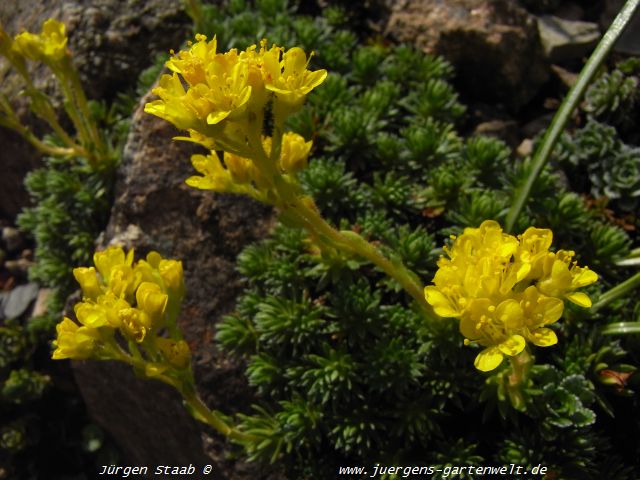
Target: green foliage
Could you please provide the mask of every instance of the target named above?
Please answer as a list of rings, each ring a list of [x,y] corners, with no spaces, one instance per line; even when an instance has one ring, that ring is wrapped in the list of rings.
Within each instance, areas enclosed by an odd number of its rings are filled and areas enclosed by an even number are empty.
[[[637,128],[637,119],[640,114],[640,94],[638,90],[640,83],[640,63],[637,59],[631,58],[618,64],[612,71],[603,73],[589,88],[586,95],[586,103],[585,110],[598,120],[613,126],[624,136],[633,135],[638,139]]]
[[[26,185],[32,197],[35,206],[24,211],[18,218],[18,223],[21,229],[32,234],[36,242],[36,263],[30,272],[31,279],[44,285],[60,288],[66,297],[74,288],[74,281],[71,272],[73,268],[90,262],[95,238],[106,222],[111,199],[110,178],[105,181],[104,174],[94,172],[80,159],[74,161],[46,158],[45,167],[29,173],[26,180]]]
[[[270,238],[247,247],[238,259],[238,269],[248,280],[235,312],[218,325],[217,339],[222,348],[246,361],[248,380],[259,396],[260,407],[239,417],[243,428],[260,439],[245,446],[251,460],[284,461],[289,478],[335,478],[335,465],[364,464],[499,464],[546,465],[559,478],[595,478],[611,466],[601,446],[611,452],[625,441],[615,433],[619,422],[609,416],[623,389],[602,371],[623,371],[630,354],[612,338],[596,334],[605,317],[586,320],[584,312],[568,306],[563,322],[555,328],[561,338],[557,347],[535,350],[537,361],[523,393],[523,408],[514,411],[504,388],[506,366],[485,379],[472,368],[474,348],[464,347],[455,323],[447,319],[432,325],[423,321],[394,283],[364,261],[316,249],[283,217]],[[427,284],[433,276],[441,245],[450,235],[488,219],[503,221],[515,192],[532,171],[530,158],[516,158],[502,141],[485,137],[460,138],[455,123],[465,112],[449,82],[452,72],[448,63],[405,46],[356,45],[355,37],[326,16],[314,20],[285,13],[284,2],[266,18],[250,9],[219,10],[215,27],[224,44],[241,47],[267,32],[270,40],[317,50],[313,63],[330,70],[326,83],[309,95],[307,106],[289,121],[289,127],[315,142],[312,161],[299,177],[325,218],[343,229],[353,229],[377,245],[391,259],[400,259]],[[595,182],[595,176],[609,170],[588,158],[617,149],[628,153],[613,131],[575,143],[570,151],[558,155],[562,173],[549,164],[538,177],[517,228],[521,232],[531,225],[553,229],[555,247],[578,251],[581,264],[593,266],[603,278],[589,293],[593,296],[626,275],[611,263],[627,255],[632,239],[607,213],[581,196],[592,188],[616,191],[620,200],[636,196],[623,173]],[[617,470],[624,479],[636,473],[627,456]],[[258,29],[241,29],[250,15]],[[636,397],[627,399],[626,408],[639,408]],[[620,91],[620,105],[629,95]],[[635,303],[623,307],[627,316]],[[326,60],[339,52],[340,60]],[[614,110],[600,109],[603,116]]]
[[[617,134],[615,128],[594,120],[590,119],[585,126],[571,134],[565,134],[561,141],[557,155],[558,161],[567,168],[568,172],[579,172],[587,177],[577,178],[588,184],[588,191],[595,197],[606,197],[618,207],[624,211],[632,211],[636,208],[640,194],[640,147],[636,147],[623,143]]]

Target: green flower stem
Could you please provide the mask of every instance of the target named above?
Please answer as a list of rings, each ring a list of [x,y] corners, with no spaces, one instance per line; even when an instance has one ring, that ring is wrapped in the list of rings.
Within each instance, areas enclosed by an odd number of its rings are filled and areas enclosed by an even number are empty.
[[[60,124],[54,109],[51,104],[49,99],[46,95],[36,88],[28,77],[26,77],[27,88],[25,90],[26,95],[31,99],[31,108],[34,113],[47,122],[54,132],[69,148],[73,149],[75,154],[79,156],[86,156],[86,150],[75,142],[64,129]]]
[[[506,388],[511,404],[516,410],[523,411],[526,409],[526,404],[522,390],[528,380],[529,372],[533,363],[533,358],[526,347],[521,353],[515,356],[510,356],[509,359],[511,367],[511,372],[507,378]]]
[[[64,73],[56,73],[63,93],[66,100],[65,103],[66,108],[65,109],[75,128],[83,146],[87,147],[92,144],[91,139],[85,123],[82,118],[75,101],[72,89],[66,80]],[[93,160],[93,158],[88,158],[89,160]]]
[[[84,92],[77,70],[71,64],[67,72],[70,80],[71,89],[74,94],[75,103],[77,106],[81,120],[84,124],[95,150],[96,156],[100,159],[105,159],[108,155],[107,148],[100,134],[95,121],[94,121],[89,108],[87,99]]]
[[[513,231],[515,224],[530,194],[532,187],[548,160],[557,141],[572,113],[579,103],[583,95],[612,47],[639,6],[640,0],[628,0],[625,4],[601,40],[579,75],[576,82],[567,95],[546,132],[541,143],[534,156],[532,169],[525,183],[517,191],[516,196],[506,217],[505,229],[508,233]]]
[[[351,231],[338,231],[326,222],[317,211],[309,207],[299,199],[295,200],[295,208],[312,225],[316,232],[331,240],[335,247],[358,255],[370,261],[399,283],[407,293],[413,297],[429,319],[435,318],[431,307],[426,301],[423,291],[423,287],[419,281],[417,275],[409,270],[399,261],[393,262],[387,258],[376,248],[355,232]]]
[[[27,141],[34,146],[37,150],[46,155],[57,156],[61,157],[77,155],[77,150],[73,148],[57,147],[46,144],[38,138],[26,127],[19,123],[14,123],[4,122],[0,118],[0,125],[10,128],[18,133]]]
[[[229,438],[242,442],[250,441],[254,439],[253,435],[246,434],[228,425],[217,413],[210,410],[198,395],[193,384],[193,377],[190,375],[187,381],[183,375],[181,381],[171,376],[162,374],[158,374],[148,378],[150,378],[161,381],[175,388],[182,396],[184,401],[190,408],[190,410],[196,419],[211,426],[220,433]],[[108,358],[124,362],[130,365],[138,372],[146,372],[146,368],[147,362],[141,357],[129,355],[114,342],[107,342],[105,349]]]
[[[640,273],[636,273],[636,274],[602,294],[597,302],[591,307],[591,311],[595,312],[603,307],[616,300],[627,295],[632,291],[640,286]]]
[[[431,306],[427,302],[423,292],[423,287],[417,275],[404,266],[400,260],[392,261],[384,256],[379,250],[356,233],[351,231],[339,231],[326,222],[319,212],[309,204],[313,205],[313,201],[310,197],[304,197],[298,184],[293,184],[285,179],[278,170],[276,161],[268,156],[262,147],[261,141],[257,130],[248,130],[254,134],[249,136],[249,143],[254,153],[253,160],[277,194],[281,203],[280,208],[294,214],[312,237],[315,236],[326,239],[330,245],[337,249],[363,257],[377,266],[389,276],[397,281],[408,294],[415,299],[428,319],[436,319]],[[278,144],[282,138],[281,130],[275,137]],[[302,201],[307,198],[309,202]]]
[[[81,140],[82,145],[85,147],[85,156],[93,167],[97,167],[102,161],[108,157],[108,152],[100,134],[89,110],[88,103],[77,72],[71,61],[71,57],[66,57],[64,64],[56,67],[50,66],[58,80],[66,100],[65,104],[67,113],[71,119]]]
[[[227,437],[240,442],[247,442],[255,439],[255,437],[249,434],[244,433],[230,426],[216,413],[210,410],[204,403],[198,395],[195,392],[183,393],[183,397],[185,402],[196,415],[195,417],[199,420],[209,425],[222,434]]]

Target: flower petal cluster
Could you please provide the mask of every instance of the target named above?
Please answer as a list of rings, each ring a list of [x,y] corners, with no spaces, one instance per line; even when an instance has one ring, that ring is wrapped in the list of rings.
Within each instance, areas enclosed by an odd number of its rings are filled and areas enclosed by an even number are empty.
[[[225,53],[216,53],[217,43],[215,36],[210,42],[205,35],[198,34],[187,50],[180,51],[167,61],[167,67],[172,71],[172,75],[163,75],[158,86],[152,91],[161,99],[146,103],[145,112],[164,118],[180,128],[211,137],[220,137],[229,144],[229,133],[224,131],[227,123],[240,123],[248,121],[252,117],[261,117],[265,105],[272,100],[276,110],[279,103],[285,103],[290,111],[299,108],[309,92],[323,82],[327,74],[326,70],[309,71],[307,55],[298,47],[287,50],[275,45],[268,49],[266,39],[261,42],[260,47],[253,45],[244,51],[238,52],[235,48]]]
[[[68,39],[65,30],[65,26],[63,23],[53,19],[49,19],[44,22],[41,34],[35,34],[28,32],[22,32],[15,37],[12,48],[16,52],[25,57],[35,61],[40,61],[48,65],[53,66],[58,65],[69,57],[67,46]]]
[[[245,193],[255,196],[259,196],[259,190],[268,189],[268,185],[264,177],[252,160],[229,152],[224,152],[223,163],[215,151],[211,151],[209,155],[193,155],[191,159],[193,167],[202,175],[189,177],[186,182],[189,186],[200,189],[227,192]],[[282,137],[280,156],[277,166],[280,173],[287,174],[294,174],[305,168],[312,145],[311,141],[306,142],[302,136],[292,132],[286,132]],[[272,138],[264,136],[262,140],[262,146],[267,156],[270,156],[272,147]],[[251,192],[253,184],[258,188]]]
[[[560,250],[556,252],[549,251],[553,238],[551,230],[531,227],[518,237],[504,233],[496,221],[485,221],[477,228],[466,228],[449,249],[444,249],[449,258],[441,257],[432,285],[425,288],[425,298],[439,316],[460,318],[460,331],[466,337],[465,343],[477,343],[485,347],[476,357],[475,367],[483,371],[490,371],[499,366],[505,356],[520,355],[528,342],[538,346],[550,346],[558,342],[555,332],[547,326],[559,320],[563,312],[565,299],[585,308],[592,305],[586,293],[575,291],[598,280],[597,274],[586,267],[579,267],[573,260],[575,252]]]
[[[120,247],[110,247],[94,254],[94,266],[75,268],[73,273],[82,290],[83,300],[73,307],[78,324],[66,316],[57,327],[57,338],[54,343],[53,359],[112,358],[117,346],[114,338],[117,331],[127,342],[144,345],[150,351],[175,353],[164,358],[169,364],[185,364],[185,343],[180,340],[169,340],[158,335],[163,329],[170,330],[175,326],[177,313],[185,291],[182,265],[180,261],[164,259],[156,252],[150,252],[144,260],[133,263],[133,249],[127,253]],[[173,342],[172,347],[167,346],[167,342]]]

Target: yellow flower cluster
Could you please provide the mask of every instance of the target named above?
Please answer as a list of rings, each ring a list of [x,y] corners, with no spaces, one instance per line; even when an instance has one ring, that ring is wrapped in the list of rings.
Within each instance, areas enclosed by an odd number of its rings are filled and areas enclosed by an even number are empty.
[[[552,232],[547,229],[530,228],[517,238],[503,232],[499,224],[493,221],[485,221],[477,228],[466,228],[463,234],[456,238],[451,248],[444,248],[449,258],[441,257],[438,263],[439,268],[433,280],[434,286],[425,287],[425,297],[439,316],[460,318],[460,331],[466,337],[465,343],[478,343],[486,348],[479,353],[475,360],[475,367],[482,371],[490,371],[499,366],[505,356],[515,356],[523,351],[528,341],[538,346],[549,346],[557,343],[557,337],[553,330],[545,326],[557,321],[563,313],[565,299],[585,308],[591,307],[591,301],[585,293],[575,291],[598,280],[598,275],[586,267],[579,267],[573,260],[575,252],[562,250],[551,252]]]
[[[193,155],[191,159],[193,166],[203,176],[192,176],[185,181],[189,186],[200,189],[227,192],[245,193],[267,202],[267,198],[261,198],[260,190],[269,188],[263,175],[252,160],[226,151],[223,156],[224,166],[215,150],[208,155]],[[277,165],[279,172],[286,174],[294,174],[305,168],[313,142],[305,142],[304,138],[297,134],[288,131],[282,136],[281,153]],[[262,137],[262,145],[268,156],[271,151],[272,137]],[[258,189],[253,189],[252,183]]]
[[[126,359],[126,355],[114,338],[117,331],[129,344],[140,345],[153,361],[152,368],[162,372],[164,365],[176,368],[186,368],[189,363],[189,348],[183,340],[164,338],[158,335],[162,330],[175,331],[176,319],[184,293],[183,271],[181,262],[162,258],[157,252],[150,252],[145,259],[133,264],[133,250],[126,254],[121,247],[110,247],[103,251],[94,253],[94,267],[82,267],[74,269],[73,274],[82,288],[83,300],[74,307],[75,315],[79,324],[67,317],[57,326],[57,338],[54,343],[53,359],[75,359],[98,358]]]
[[[289,114],[299,108],[309,92],[323,82],[327,74],[325,70],[307,71],[308,61],[305,51],[296,47],[288,50],[274,45],[268,49],[266,40],[261,41],[259,50],[256,44],[241,52],[233,49],[225,53],[216,53],[217,43],[216,38],[208,42],[206,36],[197,34],[195,43],[190,43],[189,49],[177,53],[165,64],[174,73],[161,76],[159,84],[153,91],[161,99],[146,103],[145,112],[158,116],[191,133],[194,140],[201,144],[201,136],[218,141],[223,150],[233,147],[237,153],[242,153],[247,128],[246,124],[263,118],[263,110],[269,101],[274,101],[274,110],[286,110]]]
[[[41,34],[36,34],[28,32],[23,32],[17,35],[13,41],[12,50],[16,53],[31,60],[42,62],[52,67],[59,65],[64,61],[70,57],[66,47],[68,40],[65,31],[65,24],[53,19],[49,19],[44,22]]]
[[[233,49],[225,53],[218,53],[216,37],[209,41],[205,35],[198,34],[186,50],[173,54],[165,65],[173,73],[163,75],[153,93],[161,98],[145,104],[145,112],[158,116],[187,131],[189,135],[174,138],[199,144],[209,149],[209,154],[191,156],[192,164],[200,174],[186,179],[187,185],[200,189],[246,194],[260,201],[285,208],[301,191],[295,175],[306,167],[312,144],[299,135],[291,132],[284,132],[285,119],[301,107],[308,93],[323,82],[327,75],[326,70],[309,71],[307,67],[310,59],[302,49],[295,47],[288,50],[273,44],[269,49],[265,40],[242,51]],[[265,122],[266,111],[273,117]],[[267,130],[272,136],[263,136]]]

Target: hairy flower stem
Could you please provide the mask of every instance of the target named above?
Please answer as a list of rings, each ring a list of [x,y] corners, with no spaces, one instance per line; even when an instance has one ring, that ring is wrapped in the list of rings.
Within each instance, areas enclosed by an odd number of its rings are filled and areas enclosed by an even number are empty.
[[[530,194],[532,187],[548,160],[556,143],[572,113],[579,103],[584,93],[597,73],[600,66],[618,38],[634,14],[640,4],[640,0],[628,0],[625,4],[601,40],[579,75],[576,82],[567,95],[553,119],[551,124],[544,135],[543,139],[534,156],[532,169],[524,184],[517,191],[516,196],[506,217],[505,228],[506,232],[512,232],[516,222]]]
[[[195,392],[185,393],[183,391],[183,398],[185,402],[195,414],[195,418],[209,425],[228,438],[241,442],[245,442],[255,440],[255,436],[244,433],[228,425],[217,413],[212,411],[207,407],[199,396]]]
[[[526,348],[518,355],[509,357],[511,368],[511,372],[507,378],[506,389],[511,403],[515,410],[524,411],[526,408],[525,401],[522,389],[528,379],[528,375],[533,362],[533,358]]]
[[[93,147],[94,154],[98,161],[104,161],[108,155],[108,150],[106,146],[90,111],[88,102],[77,71],[70,61],[70,68],[67,70],[70,82],[71,92],[73,94],[74,104],[78,110],[80,118],[83,123],[88,135],[87,139]]]
[[[182,396],[185,403],[189,408],[194,418],[210,426],[223,435],[236,441],[243,442],[254,440],[253,436],[239,431],[230,425],[221,418],[219,414],[209,409],[196,392],[193,379],[191,375],[183,376],[180,380],[168,375],[162,374],[156,374],[149,378],[158,380],[171,386],[177,390]],[[108,350],[106,358],[115,359],[130,364],[137,372],[146,372],[147,363],[141,356],[136,346],[134,351],[135,355],[133,356],[129,354],[113,342],[112,345],[105,348]]]
[[[318,212],[311,198],[302,195],[298,185],[293,185],[285,180],[275,167],[274,156],[268,157],[262,148],[258,135],[249,139],[255,153],[254,162],[263,172],[277,193],[283,205],[281,208],[293,213],[312,237],[319,237],[325,239],[333,247],[338,250],[363,257],[377,266],[389,276],[397,281],[401,286],[417,303],[426,317],[430,319],[436,319],[432,308],[426,301],[423,291],[423,287],[417,275],[411,271],[398,259],[390,260],[376,248],[355,232],[351,231],[340,231],[331,226]],[[281,142],[282,135],[281,130],[274,138],[272,149]]]
[[[423,287],[419,281],[417,275],[411,271],[399,260],[394,262],[385,257],[380,251],[355,232],[351,231],[339,231],[327,223],[317,211],[309,207],[298,198],[295,202],[295,208],[300,214],[312,227],[316,233],[330,240],[335,248],[363,257],[377,266],[389,276],[398,282],[407,293],[416,301],[428,319],[435,318],[432,308],[426,301],[423,291]]]
[[[264,173],[267,178],[273,179],[271,183],[276,190],[283,204],[280,209],[286,210],[296,216],[299,223],[305,228],[312,238],[323,238],[335,249],[365,258],[378,267],[384,272],[399,283],[402,288],[416,301],[427,318],[436,319],[432,307],[427,303],[423,291],[423,287],[417,275],[406,267],[399,259],[393,261],[384,256],[380,251],[355,232],[349,231],[339,231],[331,226],[316,209],[311,197],[301,195],[300,188],[286,181],[283,177],[275,168],[273,150],[269,159],[259,143],[254,139],[253,144],[256,155],[255,162]],[[277,128],[278,132],[272,145],[272,149],[281,142],[282,136],[281,128]],[[276,152],[279,158],[279,148]]]
[[[592,312],[594,312],[614,301],[627,295],[632,291],[640,286],[640,273],[636,273],[636,274],[602,294],[597,302],[591,308]]]
[[[38,138],[25,126],[18,122],[14,124],[5,124],[5,126],[14,130],[18,133],[27,141],[43,154],[52,156],[65,157],[73,156],[78,154],[78,150],[72,148],[58,147],[46,144]]]

